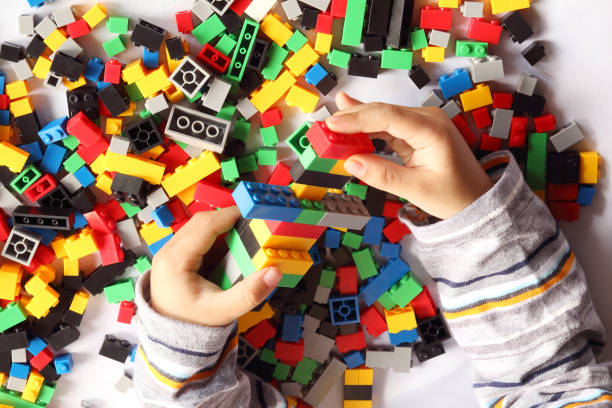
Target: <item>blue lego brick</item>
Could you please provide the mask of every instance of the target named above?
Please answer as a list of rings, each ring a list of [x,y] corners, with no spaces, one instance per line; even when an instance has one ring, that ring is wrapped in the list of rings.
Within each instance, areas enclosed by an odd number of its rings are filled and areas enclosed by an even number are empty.
[[[281,336],[283,341],[294,342],[298,342],[302,335],[302,325],[305,318],[301,315],[295,315],[283,314],[283,320],[282,331]]]
[[[357,323],[361,322],[360,321],[359,307],[358,300],[358,296],[355,295],[351,296],[337,297],[329,299],[329,306],[332,326]]]
[[[27,379],[28,376],[30,372],[30,367],[28,364],[16,363],[12,363],[11,366],[9,375],[10,377],[14,377],[22,379]]]
[[[0,72],[0,94],[4,94],[5,93],[6,75],[2,72]]]
[[[595,192],[595,188],[594,186],[586,185],[580,185],[578,193],[578,197],[577,201],[579,205],[584,206],[589,206],[593,203],[592,202]]]
[[[460,68],[454,70],[452,74],[445,74],[440,77],[438,82],[443,94],[446,99],[450,98],[472,88],[473,85],[467,70]]]
[[[105,88],[110,85],[111,85],[111,83],[102,81],[98,81],[97,83],[97,87],[98,91],[99,91]]]
[[[380,255],[387,258],[398,258],[401,250],[401,245],[399,244],[394,244],[387,242],[382,242],[380,249]]]
[[[87,187],[95,183],[96,181],[95,177],[92,173],[87,167],[88,166],[83,166],[73,173],[76,178],[83,187]]]
[[[135,344],[132,348],[132,349],[129,356],[129,361],[134,363],[136,355],[138,347],[138,344]]]
[[[78,211],[75,211],[75,215],[73,224],[73,228],[77,229],[85,227],[88,223],[84,216]]]
[[[31,143],[17,146],[21,149],[26,151],[31,154],[30,155],[28,159],[29,160],[33,162],[37,162],[43,159],[43,154],[39,143],[37,142],[33,142]]]
[[[43,142],[48,145],[49,144],[63,139],[69,136],[68,135],[65,129],[65,124],[69,118],[65,116],[56,119],[46,124],[38,133],[38,135]]]
[[[54,175],[58,172],[60,168],[62,163],[67,149],[58,145],[51,143],[47,147],[40,166],[41,170]]]
[[[27,0],[28,3],[30,7],[34,7],[39,8],[43,5],[45,0]]]
[[[66,374],[71,372],[74,364],[72,356],[69,352],[58,356],[54,359],[54,364],[56,371],[58,375]]]
[[[339,248],[340,244],[341,236],[341,231],[335,229],[329,228],[326,230],[325,237],[325,247],[328,248]]]
[[[10,124],[10,111],[8,110],[0,110],[0,125],[7,126]]]
[[[104,70],[104,62],[100,58],[94,57],[89,60],[89,61],[83,75],[85,78],[92,82],[97,83],[101,75]]]
[[[151,215],[158,227],[163,228],[168,228],[174,221],[174,217],[168,207],[165,204],[160,206],[153,211]]]
[[[410,271],[410,267],[400,259],[397,258],[390,261],[379,269],[379,274],[369,280],[367,284],[360,289],[359,297],[367,306],[371,306],[375,301],[401,279],[404,275]]]
[[[44,340],[37,336],[38,337],[36,337],[29,341],[29,346],[27,347],[27,351],[28,351],[34,356],[35,356],[41,352],[41,351],[47,347],[47,343]]]
[[[414,343],[418,337],[418,333],[416,328],[411,330],[404,330],[397,333],[393,333],[389,332],[390,343],[395,346],[398,346],[405,343]]]
[[[275,287],[273,291],[269,294],[265,300],[266,302],[269,301],[276,292],[278,288],[279,287]]]
[[[366,225],[364,229],[362,243],[376,245],[380,243],[382,239],[382,233],[385,223],[385,218],[372,216]]]
[[[143,47],[143,65],[148,68],[150,69],[154,69],[158,68],[159,64],[159,51],[155,51],[153,52],[148,49],[145,47]]]
[[[170,234],[170,235],[159,240],[148,246],[149,249],[153,256],[154,255],[173,237],[173,234]]]
[[[45,245],[50,245],[50,244],[57,235],[57,232],[51,229],[42,229],[29,227],[24,229],[35,233],[41,236],[41,243]]]
[[[289,187],[242,181],[238,185],[232,194],[235,202],[244,218],[254,219],[260,219],[292,222],[298,217],[302,210],[299,200],[295,196]]]
[[[322,260],[320,254],[318,247],[315,245],[313,245],[308,251],[310,256],[313,261],[313,265],[317,265],[320,264]]]
[[[357,350],[349,353],[345,354],[343,358],[345,363],[346,364],[348,369],[353,369],[358,367],[364,364],[365,362],[362,352]]]
[[[308,70],[304,76],[306,82],[314,86],[315,86],[323,79],[328,75],[328,72],[318,63]]]

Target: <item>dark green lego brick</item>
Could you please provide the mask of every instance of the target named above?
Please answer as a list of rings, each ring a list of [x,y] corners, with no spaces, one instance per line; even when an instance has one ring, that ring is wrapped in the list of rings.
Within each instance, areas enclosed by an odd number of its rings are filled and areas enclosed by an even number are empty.
[[[240,174],[257,170],[257,164],[255,154],[249,154],[251,155],[244,156],[238,159],[237,162],[238,170]]]
[[[29,165],[23,169],[21,173],[20,173],[10,182],[10,186],[16,191],[21,194],[37,180],[41,177],[41,172],[32,165]]]
[[[235,106],[231,104],[224,104],[221,109],[217,114],[216,116],[223,119],[229,120],[231,121],[236,111],[236,106]]]
[[[428,46],[428,42],[426,34],[424,29],[414,29],[411,34],[411,38],[412,50],[415,51],[425,48]]]
[[[484,42],[471,41],[457,40],[455,49],[456,53],[456,56],[461,57],[483,58],[487,57],[488,43]]]
[[[367,185],[363,185],[356,183],[347,183],[345,186],[345,193],[348,195],[353,195],[365,200],[367,192],[368,187]]]
[[[305,357],[302,361],[298,362],[298,363],[293,372],[291,379],[296,382],[305,385],[309,384],[312,380],[314,372],[318,366],[317,362],[311,358]]]
[[[313,225],[317,225],[320,220],[326,213],[323,211],[321,202],[317,201],[312,201],[304,199],[299,201],[302,208],[302,212],[298,216],[293,222],[295,223]]]
[[[297,157],[302,165],[306,170],[322,172],[323,173],[327,173],[337,164],[337,160],[335,159],[322,158],[317,155],[313,147],[309,145],[309,146],[305,148],[302,154]]]
[[[390,69],[397,69],[410,70],[412,66],[412,52],[407,50],[401,50],[387,49],[382,51],[381,60],[381,68]]]
[[[202,46],[209,42],[216,37],[222,33],[227,29],[216,13],[213,13],[210,17],[193,29],[191,33]]]
[[[332,49],[330,53],[329,53],[327,57],[329,64],[343,68],[347,68],[351,55],[349,52],[344,51],[336,49]]]
[[[139,89],[136,83],[131,83],[133,84],[125,84],[124,87],[129,99],[133,102],[137,102],[144,99],[144,98]]]
[[[246,141],[250,133],[251,125],[249,121],[244,119],[245,118],[241,118],[235,121],[234,131],[232,137],[239,140]]]
[[[310,122],[306,121],[287,138],[285,142],[289,147],[299,158],[308,146],[310,146],[310,143],[305,135],[311,126]]]
[[[236,45],[237,41],[229,35],[225,34],[223,34],[215,46],[216,49],[222,53],[228,57]]]
[[[130,218],[136,215],[141,209],[140,207],[133,205],[129,203],[120,203],[120,205],[126,214],[128,218]]]
[[[225,159],[220,162],[221,166],[222,178],[227,181],[233,181],[239,177],[239,173],[236,159],[234,157]]]
[[[66,138],[62,139],[62,144],[68,149],[73,151],[74,150],[79,146],[79,140],[75,137],[69,134]]]
[[[280,381],[284,381],[288,378],[291,368],[292,367],[288,365],[280,362],[276,364],[276,365],[272,375],[273,378]]]
[[[275,165],[277,161],[277,152],[275,148],[267,147],[262,147],[257,150],[256,156],[257,154],[257,159],[258,165]]]
[[[360,248],[363,237],[362,235],[357,234],[350,231],[348,231],[344,233],[342,240],[342,245],[350,248],[358,250]]]
[[[353,251],[352,254],[354,261],[361,279],[366,279],[377,275],[378,273],[371,251],[368,247],[358,251]]]
[[[227,244],[230,252],[236,262],[244,278],[255,272],[255,267],[251,259],[248,254],[246,249],[241,241],[238,233],[234,227],[228,233],[225,238]]]
[[[398,282],[390,288],[388,292],[394,302],[399,306],[403,308],[411,301],[423,290],[421,285],[412,273],[408,273],[402,277],[399,282]]]
[[[64,169],[69,172],[72,173],[76,172],[79,169],[86,164],[84,160],[77,154],[79,153],[73,153],[73,154],[68,157],[68,158],[64,160],[63,165]]]
[[[298,30],[297,29],[285,44],[285,47],[294,53],[298,51],[308,42],[307,37]]]
[[[336,270],[328,266],[327,266],[321,270],[321,274],[320,278],[319,285],[324,287],[333,289],[335,285],[336,274]]]
[[[271,126],[264,128],[260,128],[260,133],[262,141],[264,145],[264,146],[271,147],[275,146],[279,141],[277,132],[275,126]]]
[[[278,358],[277,360],[274,356],[274,351],[267,348],[263,348],[260,353],[259,358],[260,360],[269,364],[271,364],[276,365],[278,362]]]
[[[546,186],[547,151],[547,133],[529,133],[527,141],[527,151],[526,174],[526,179],[527,183],[532,190],[545,190]]]

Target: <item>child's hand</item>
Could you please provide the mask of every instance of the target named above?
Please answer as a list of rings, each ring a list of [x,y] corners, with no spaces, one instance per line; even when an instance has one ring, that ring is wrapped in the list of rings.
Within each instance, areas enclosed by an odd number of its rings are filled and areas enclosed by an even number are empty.
[[[224,326],[246,313],[263,301],[279,282],[282,276],[278,268],[270,267],[254,273],[226,291],[199,275],[198,271],[202,264],[202,258],[210,249],[218,235],[229,230],[240,216],[237,206],[216,211],[200,212],[194,215],[154,257],[151,275],[151,305],[160,314],[179,320],[206,326]]]
[[[345,162],[345,169],[369,185],[406,199],[430,214],[439,218],[447,218],[461,211],[492,187],[493,183],[480,166],[455,126],[439,108],[412,108],[380,103],[363,104],[341,92],[336,95],[336,102],[340,111],[327,119],[326,124],[331,130],[343,133],[365,132],[387,141],[388,145],[403,159],[404,167],[371,154],[354,155]]]

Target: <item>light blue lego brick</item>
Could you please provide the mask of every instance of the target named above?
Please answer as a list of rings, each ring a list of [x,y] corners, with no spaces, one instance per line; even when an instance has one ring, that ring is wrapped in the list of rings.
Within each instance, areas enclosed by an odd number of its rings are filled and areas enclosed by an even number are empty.
[[[232,194],[235,202],[244,218],[273,220],[291,222],[297,218],[302,210],[299,200],[295,196],[289,187],[269,185],[264,183],[248,182],[241,181]]]
[[[306,82],[314,86],[315,86],[324,78],[328,75],[328,72],[322,67],[320,63],[318,63],[308,70],[304,76]]]
[[[57,231],[56,233],[53,229],[41,229],[29,227],[24,229],[35,233],[41,236],[41,243],[45,245],[50,245],[50,244],[57,235]]]
[[[393,333],[389,332],[390,343],[395,346],[398,346],[405,343],[414,343],[418,337],[418,333],[416,328],[411,330],[404,330],[397,333]]]
[[[586,185],[580,185],[578,193],[578,196],[577,201],[579,205],[584,206],[589,206],[593,203],[592,202],[595,192],[595,188],[594,186]]]
[[[305,318],[301,315],[295,315],[283,314],[283,322],[281,336],[283,341],[298,342],[302,335],[302,325]]]
[[[2,72],[0,72],[0,94],[4,94],[5,92],[6,76],[7,75]]]
[[[354,351],[347,354],[345,354],[343,358],[345,363],[346,364],[348,369],[353,369],[358,367],[365,363],[365,361],[363,355],[361,351]]]
[[[27,351],[28,351],[34,356],[35,356],[41,352],[41,351],[47,347],[47,343],[44,340],[37,336],[38,337],[36,337],[29,341],[29,346],[27,347]]]
[[[75,211],[75,215],[74,219],[73,228],[77,229],[85,227],[88,223],[84,216],[78,211]]]
[[[31,143],[17,146],[21,149],[26,151],[31,154],[28,158],[29,161],[33,162],[37,162],[43,159],[43,155],[42,151],[38,142],[33,142]]]
[[[340,325],[351,324],[360,322],[360,317],[358,299],[357,295],[338,297],[329,299],[329,306],[331,322],[333,326]]]
[[[325,247],[328,248],[339,248],[340,244],[341,235],[341,231],[335,229],[329,228],[328,228],[325,233]]]
[[[382,242],[380,249],[380,255],[387,258],[398,258],[401,250],[401,245],[399,244],[393,244],[389,242]]]
[[[375,245],[380,243],[382,239],[382,233],[385,223],[385,218],[372,216],[366,225],[364,229],[362,244],[370,244]]]
[[[148,246],[150,251],[154,256],[173,236],[173,234],[170,234],[170,235],[159,240]]]
[[[96,181],[95,177],[92,173],[87,167],[88,166],[83,166],[73,173],[79,182],[83,187],[87,187],[94,184]]]
[[[371,306],[375,301],[401,279],[404,275],[410,271],[410,267],[400,259],[397,258],[390,261],[382,267],[380,269],[378,275],[368,281],[368,283],[360,289],[359,297],[367,306]]]
[[[99,91],[110,85],[111,85],[111,83],[102,81],[98,81],[97,83],[97,87],[98,91]]]
[[[130,362],[134,362],[135,360],[136,355],[138,346],[139,345],[135,344],[132,349],[130,353],[129,360]]]
[[[99,80],[101,75],[104,70],[104,62],[100,58],[94,57],[89,60],[89,61],[83,75],[86,79],[92,82],[97,83]]]
[[[0,125],[7,126],[10,124],[10,111],[8,110],[0,110]]]
[[[159,51],[157,51],[153,52],[148,49],[145,47],[143,47],[143,65],[148,68],[151,69],[156,69],[159,65]]]
[[[54,360],[54,364],[56,371],[56,373],[60,375],[70,373],[74,365],[73,359],[71,353],[68,353],[57,356]]]
[[[54,144],[49,144],[47,147],[40,166],[41,170],[54,175],[59,171],[67,149],[58,145]]]
[[[27,0],[27,1],[30,6],[30,7],[34,7],[39,8],[43,5],[45,0]]]
[[[152,217],[158,227],[163,228],[168,228],[174,221],[174,217],[168,207],[164,204],[155,209],[151,214]]]
[[[467,70],[461,68],[457,68],[450,74],[445,74],[440,77],[438,82],[443,94],[446,99],[448,99],[465,91],[471,89],[473,85]]]
[[[16,363],[12,363],[11,366],[9,375],[10,377],[14,377],[22,379],[27,379],[28,376],[30,372],[30,367],[28,364]]]
[[[63,139],[69,136],[68,135],[65,129],[65,124],[69,117],[64,116],[56,119],[50,122],[43,127],[38,133],[38,135],[43,142],[48,145],[49,144]]]

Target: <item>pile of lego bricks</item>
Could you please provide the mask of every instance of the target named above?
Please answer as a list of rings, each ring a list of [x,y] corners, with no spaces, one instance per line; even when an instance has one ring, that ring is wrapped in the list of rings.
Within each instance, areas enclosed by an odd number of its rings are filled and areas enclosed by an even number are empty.
[[[462,69],[440,78],[439,87],[426,95],[422,106],[441,106],[478,155],[508,147],[524,167],[527,180],[559,219],[576,220],[580,205],[590,205],[599,175],[599,154],[569,150],[584,137],[574,122],[557,131],[554,115],[544,113],[545,98],[534,94],[537,78],[524,74],[515,92],[492,91],[486,83],[504,76],[502,59],[488,54],[489,46],[499,43],[504,27],[515,42],[523,43],[534,33],[517,10],[529,7],[529,0],[491,0],[493,14],[505,13],[500,22],[484,20],[483,2],[471,1],[446,0],[420,10],[419,27],[409,28],[415,8],[412,0],[288,0],[280,4],[287,18],[315,37],[313,47],[305,34],[272,12],[273,0],[196,1],[190,10],[175,13],[179,33],[192,35],[203,47],[192,57],[185,40],[145,21],[110,15],[101,3],[78,15],[72,8],[58,8],[49,16],[19,15],[20,34],[31,37],[26,48],[7,41],[0,46],[0,58],[11,62],[18,80],[8,82],[0,75],[0,208],[0,240],[5,241],[0,277],[0,403],[21,407],[41,407],[49,403],[59,377],[70,372],[74,363],[65,348],[79,338],[79,327],[90,296],[104,292],[109,303],[119,304],[118,322],[129,324],[134,316],[134,280],[151,267],[150,259],[194,213],[237,204],[244,217],[225,238],[229,252],[209,277],[225,289],[262,266],[278,265],[284,273],[279,289],[262,305],[239,320],[239,364],[248,371],[277,385],[292,406],[318,405],[335,381],[345,374],[345,406],[371,406],[372,367],[408,371],[413,348],[418,362],[443,354],[448,331],[430,295],[400,256],[399,240],[409,231],[396,215],[403,201],[351,179],[342,166],[345,158],[356,152],[374,152],[396,161],[380,141],[369,142],[363,135],[335,135],[321,122],[330,112],[319,100],[337,85],[335,67],[347,68],[347,75],[376,77],[380,69],[404,69],[419,90],[431,81],[424,69],[411,60],[418,49],[424,62],[443,62],[453,20],[459,12],[470,20],[466,40],[456,40],[456,56],[470,58],[471,72]],[[29,96],[31,86],[42,85],[66,93],[68,115],[41,126]],[[277,161],[278,126],[284,117],[279,107],[283,102],[313,116],[284,140],[298,157],[292,167]],[[95,30],[106,30],[114,36],[102,44],[109,61],[85,55],[78,39]],[[134,345],[106,334],[99,354],[123,362],[133,358]],[[363,55],[332,47],[332,20],[343,19],[340,47],[363,46]],[[542,43],[535,41],[521,53],[533,65],[545,55]],[[366,348],[364,330],[374,337],[388,332],[391,347]],[[124,64],[117,59],[129,44],[142,47],[142,58]],[[258,130],[262,147],[247,153],[245,142]],[[93,257],[100,265],[91,273],[84,274],[81,266]],[[270,178],[258,180],[257,168],[274,165]],[[44,0],[27,0],[31,6],[41,6]],[[472,128],[484,130],[479,139]]]

